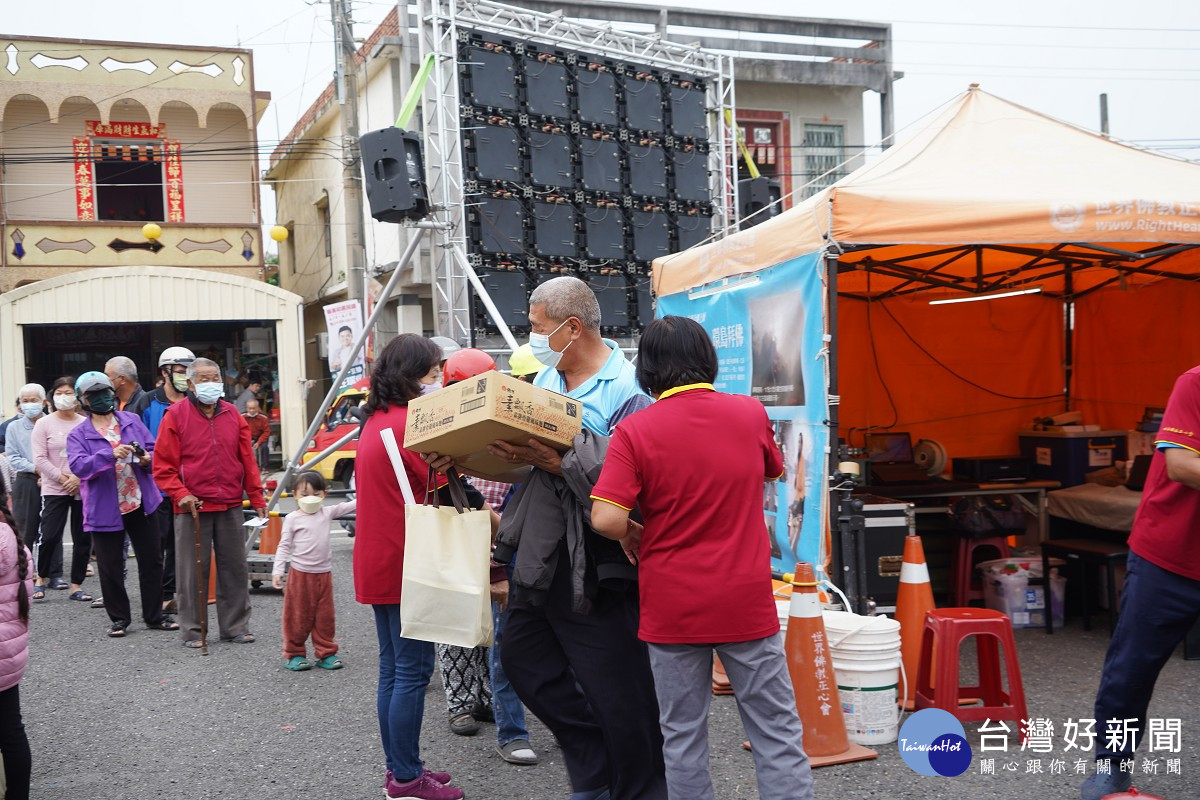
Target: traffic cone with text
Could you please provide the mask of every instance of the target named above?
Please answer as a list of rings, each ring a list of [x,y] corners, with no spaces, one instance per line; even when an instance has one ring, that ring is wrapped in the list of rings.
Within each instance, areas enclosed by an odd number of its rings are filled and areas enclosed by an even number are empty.
[[[808,563],[802,562],[797,564],[789,610],[785,648],[798,711],[803,727],[803,745],[813,767],[877,758],[877,752],[849,741],[829,650],[813,567]]]
[[[901,699],[906,710],[912,710],[915,706],[915,689],[922,641],[927,613],[935,608],[931,584],[920,537],[916,535],[907,535],[905,542],[896,604],[895,619],[900,623],[901,643],[901,655],[905,676],[906,693]]]

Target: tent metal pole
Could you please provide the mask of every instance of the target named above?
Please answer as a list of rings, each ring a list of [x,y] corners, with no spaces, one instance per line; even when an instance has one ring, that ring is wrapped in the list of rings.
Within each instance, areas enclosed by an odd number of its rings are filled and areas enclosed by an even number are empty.
[[[1064,273],[1063,309],[1064,343],[1064,411],[1071,411],[1071,403],[1073,375],[1073,357],[1074,345],[1073,341],[1074,315],[1074,303],[1073,276],[1069,264]]]

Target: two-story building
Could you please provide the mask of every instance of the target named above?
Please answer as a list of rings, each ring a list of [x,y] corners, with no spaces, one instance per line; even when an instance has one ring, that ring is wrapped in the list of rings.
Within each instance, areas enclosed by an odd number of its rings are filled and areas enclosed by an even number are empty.
[[[302,429],[299,297],[265,282],[255,126],[270,97],[255,89],[252,53],[239,49],[0,36],[0,400],[7,407],[21,384],[101,368],[110,356],[127,355],[138,365],[144,385],[152,386],[159,351],[170,345],[184,345],[219,362],[242,379],[254,372],[272,387],[282,425],[280,441],[298,441]],[[161,234],[147,239],[146,224],[157,224]]]

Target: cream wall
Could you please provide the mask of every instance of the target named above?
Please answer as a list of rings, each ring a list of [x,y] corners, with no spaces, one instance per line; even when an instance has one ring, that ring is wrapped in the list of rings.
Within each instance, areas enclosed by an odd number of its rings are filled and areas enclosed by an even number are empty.
[[[254,196],[257,187],[252,134],[240,109],[222,106],[210,110],[207,129],[201,129],[196,110],[182,102],[174,101],[160,109],[160,122],[166,125],[165,137],[182,143],[185,221],[191,223],[257,225]],[[40,100],[26,95],[9,101],[4,111],[7,128],[3,136],[3,148],[14,159],[37,152],[63,157],[47,162],[7,164],[3,170],[4,216],[9,219],[73,221],[77,219],[72,152],[73,138],[85,136],[85,121],[99,119],[99,109],[90,101],[79,99],[63,104],[59,123],[50,123],[48,107]],[[131,100],[119,101],[111,110],[111,122],[150,122],[149,112],[139,102]],[[230,147],[244,149],[244,153],[218,157],[200,153],[189,159],[188,151]]]

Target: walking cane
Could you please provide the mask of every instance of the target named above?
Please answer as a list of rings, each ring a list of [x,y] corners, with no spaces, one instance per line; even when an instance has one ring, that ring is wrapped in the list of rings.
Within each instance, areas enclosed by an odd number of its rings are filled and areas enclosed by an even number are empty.
[[[201,623],[202,656],[208,656],[207,643],[207,595],[205,583],[202,579],[202,560],[200,540],[201,533],[198,513],[198,509],[193,507],[191,514],[193,519],[194,527],[194,540],[196,563],[197,600],[197,610]]]

